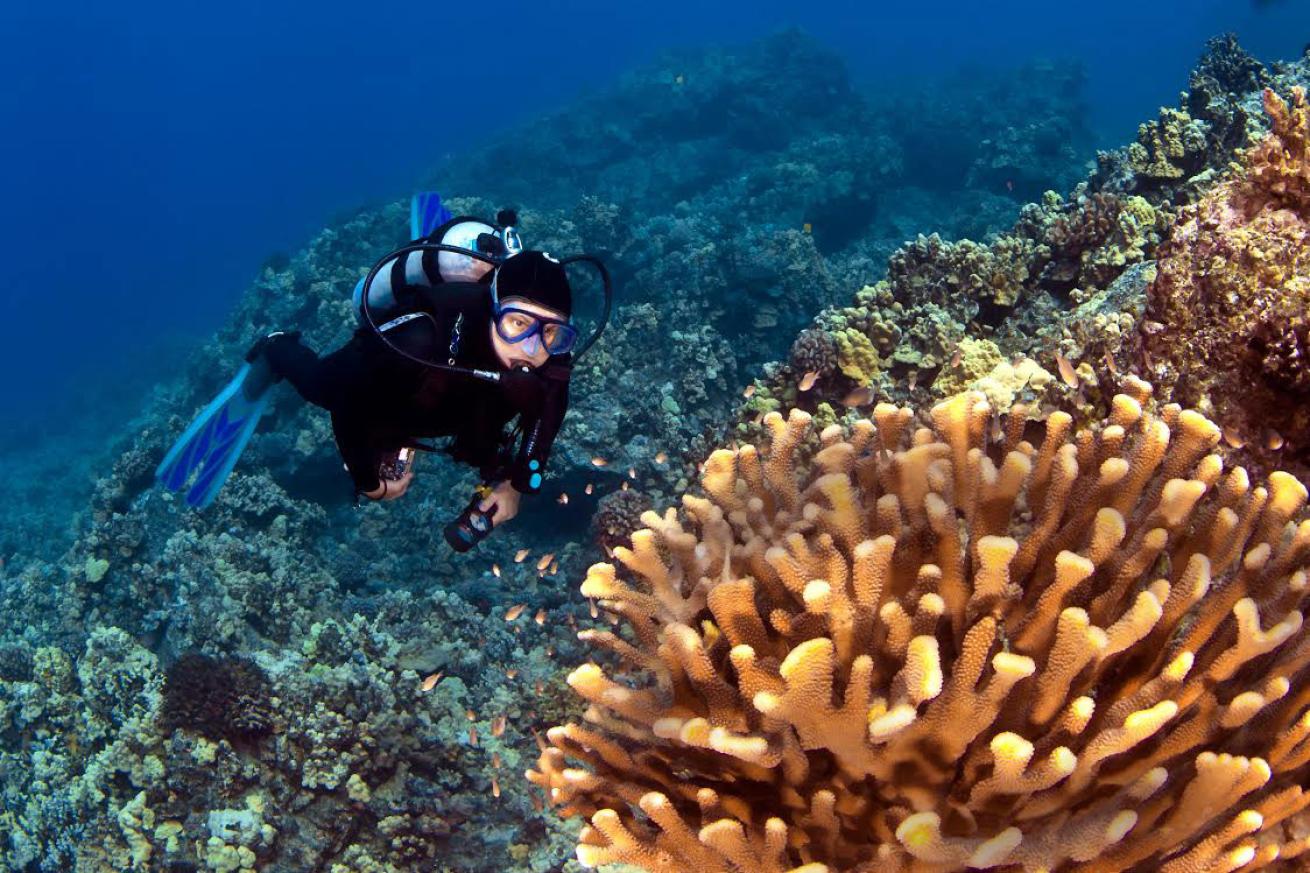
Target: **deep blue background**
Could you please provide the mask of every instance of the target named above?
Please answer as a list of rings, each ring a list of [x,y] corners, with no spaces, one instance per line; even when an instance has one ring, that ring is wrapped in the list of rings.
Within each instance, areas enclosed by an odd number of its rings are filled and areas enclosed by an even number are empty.
[[[878,88],[946,72],[964,64],[1009,67],[1033,57],[1077,57],[1085,63],[1098,138],[1104,145],[1121,145],[1160,104],[1173,103],[1207,37],[1232,29],[1261,60],[1296,57],[1310,36],[1310,3],[1288,0],[1259,7],[1250,0],[1100,0],[1080,6],[1032,0],[790,3],[627,2],[359,3],[351,0],[93,3],[75,0],[54,4],[9,0],[0,5],[0,250],[3,256],[0,423],[62,406],[59,400],[150,354],[160,337],[205,333],[217,326],[269,253],[297,249],[332,215],[355,206],[404,196],[440,154],[472,145],[487,133],[562,104],[585,88],[598,89],[666,47],[741,41],[796,23],[844,54],[855,78]]]

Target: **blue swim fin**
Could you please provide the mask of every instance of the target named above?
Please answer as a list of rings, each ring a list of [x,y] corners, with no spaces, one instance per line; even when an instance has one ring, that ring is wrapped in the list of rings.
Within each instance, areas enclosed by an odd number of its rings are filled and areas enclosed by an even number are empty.
[[[427,236],[440,226],[451,219],[454,215],[442,204],[440,195],[435,192],[421,192],[414,195],[411,200],[411,239],[419,239]]]
[[[265,362],[257,361],[254,365],[247,363],[211,403],[207,405],[172,447],[156,470],[156,480],[171,490],[181,490],[193,474],[198,474],[186,495],[186,504],[202,510],[213,502],[252,435],[259,419],[267,407],[272,383]]]

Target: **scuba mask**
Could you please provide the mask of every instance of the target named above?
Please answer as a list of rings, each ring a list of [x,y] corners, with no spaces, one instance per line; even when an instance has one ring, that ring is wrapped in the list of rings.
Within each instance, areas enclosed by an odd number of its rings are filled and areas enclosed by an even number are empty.
[[[498,336],[506,343],[520,344],[527,355],[534,356],[543,348],[551,355],[565,355],[574,349],[579,333],[570,318],[572,292],[561,266],[556,280],[542,279],[546,285],[524,284],[524,274],[508,279],[503,274],[509,265],[519,263],[506,258],[494,271],[490,284],[493,321]],[[525,267],[536,279],[540,266],[559,265],[559,261],[542,251]],[[534,311],[525,304],[542,307],[552,313],[563,313],[563,318]],[[501,300],[502,280],[509,283],[507,302]],[[520,298],[526,302],[522,304],[517,302]]]
[[[535,355],[543,347],[551,355],[567,354],[573,349],[578,337],[578,330],[567,321],[546,317],[511,305],[503,306],[493,303],[496,330],[501,339],[510,344],[523,344],[523,351],[530,356]]]

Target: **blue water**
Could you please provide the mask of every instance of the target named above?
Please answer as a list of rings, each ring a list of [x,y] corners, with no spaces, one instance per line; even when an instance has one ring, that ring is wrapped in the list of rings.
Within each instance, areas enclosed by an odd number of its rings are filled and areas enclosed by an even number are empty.
[[[118,367],[148,374],[166,340],[174,348],[215,328],[267,256],[296,248],[336,213],[404,195],[434,162],[516,122],[567,103],[581,91],[599,89],[666,47],[735,42],[797,24],[843,54],[855,78],[872,91],[937,77],[964,67],[1005,69],[1035,57],[1077,58],[1087,67],[1087,101],[1098,143],[1120,145],[1161,103],[1173,103],[1206,38],[1229,29],[1260,59],[1296,57],[1310,34],[1310,8],[1300,0],[1255,5],[1249,0],[1172,0],[1153,4],[1124,0],[1079,5],[1021,1],[912,3],[603,3],[599,2],[464,4],[233,2],[41,3],[11,1],[0,6],[0,250],[5,268],[0,354],[6,389],[0,397],[0,425],[68,406],[70,396],[113,377]]]

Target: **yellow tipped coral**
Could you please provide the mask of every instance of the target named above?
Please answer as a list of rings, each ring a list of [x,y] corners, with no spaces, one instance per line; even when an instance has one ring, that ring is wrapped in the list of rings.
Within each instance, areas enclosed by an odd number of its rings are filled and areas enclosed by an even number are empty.
[[[705,466],[705,497],[685,496],[681,512],[646,513],[632,549],[615,550],[621,567],[597,563],[583,589],[627,624],[627,635],[584,633],[617,658],[617,667],[584,664],[569,681],[590,704],[585,722],[552,728],[531,779],[564,814],[586,816],[577,856],[587,866],[621,862],[654,871],[1075,871],[1211,871],[1288,865],[1309,848],[1310,643],[1301,631],[1310,574],[1310,521],[1298,521],[1308,494],[1299,481],[1281,474],[1256,487],[1239,467],[1227,472],[1213,451],[1220,433],[1205,417],[1169,405],[1156,415],[1143,411],[1150,387],[1131,379],[1100,427],[1074,434],[1066,417],[1055,415],[1034,445],[1020,428],[993,428],[991,406],[976,392],[947,399],[919,426],[911,412],[883,405],[849,431],[830,426],[814,441],[807,414],[770,415],[771,445],[716,452]],[[799,463],[802,444],[820,448],[810,462]]]

